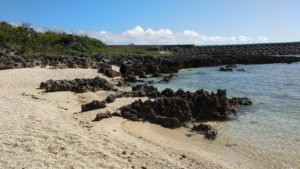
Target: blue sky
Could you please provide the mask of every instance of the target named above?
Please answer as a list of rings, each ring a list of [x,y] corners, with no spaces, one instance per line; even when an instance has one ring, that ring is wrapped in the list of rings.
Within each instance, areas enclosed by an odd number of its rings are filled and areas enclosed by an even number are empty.
[[[235,43],[248,43],[267,42],[290,41],[300,41],[300,0],[91,0],[87,1],[71,0],[0,0],[0,20],[15,23],[28,22],[32,24],[32,27],[42,30],[45,28],[58,29],[80,34],[85,34],[100,39],[109,44],[124,44],[132,42],[138,44],[168,43],[172,44],[177,43],[214,44]]]

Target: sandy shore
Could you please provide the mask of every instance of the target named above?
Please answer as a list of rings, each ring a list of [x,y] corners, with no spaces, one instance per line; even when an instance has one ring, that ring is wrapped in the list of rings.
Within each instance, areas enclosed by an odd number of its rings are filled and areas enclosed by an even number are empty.
[[[114,103],[108,104],[107,108],[83,113],[79,113],[81,104],[95,99],[100,100],[105,98],[110,92],[104,91],[75,94],[71,92],[63,92],[45,93],[38,89],[40,82],[50,79],[66,79],[103,77],[111,81],[114,81],[103,76],[92,69],[57,69],[34,68],[28,69],[0,70],[0,78],[0,168],[116,168],[180,168],[258,168],[256,164],[250,159],[242,156],[230,148],[206,140],[200,135],[191,134],[187,129],[183,128],[174,130],[163,128],[157,125],[147,123],[131,122],[121,118],[115,117],[97,122],[91,122],[97,113],[108,110],[113,112],[123,105],[129,104],[139,98],[125,98],[117,99]]]

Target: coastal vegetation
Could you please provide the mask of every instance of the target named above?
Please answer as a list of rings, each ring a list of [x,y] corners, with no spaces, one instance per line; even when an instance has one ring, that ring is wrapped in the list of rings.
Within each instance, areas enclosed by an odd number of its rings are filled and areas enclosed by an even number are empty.
[[[0,22],[0,52],[10,55],[22,56],[26,58],[33,58],[45,56],[54,56],[58,57],[65,56],[90,56],[94,55],[117,56],[124,56],[128,55],[135,56],[149,56],[162,55],[162,53],[155,51],[150,51],[143,49],[124,47],[116,49],[111,48],[101,41],[84,35],[69,34],[65,32],[59,31],[50,30],[39,32],[29,26],[31,25],[26,23],[19,25],[15,26],[5,22]]]

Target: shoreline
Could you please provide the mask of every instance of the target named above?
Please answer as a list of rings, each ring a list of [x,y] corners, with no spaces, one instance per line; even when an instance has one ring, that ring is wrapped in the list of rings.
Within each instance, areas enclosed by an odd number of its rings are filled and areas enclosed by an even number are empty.
[[[172,129],[164,128],[158,125],[147,122],[142,123],[126,121],[122,124],[125,131],[132,135],[136,137],[142,137],[142,139],[146,140],[153,144],[160,146],[165,146],[171,149],[175,149],[191,156],[197,156],[204,160],[212,161],[225,166],[229,168],[261,168],[261,169],[266,167],[264,163],[260,163],[256,161],[252,158],[233,148],[227,147],[223,144],[217,141],[211,141],[206,139],[201,135],[194,133],[183,127],[176,129]],[[145,133],[142,131],[146,131]]]
[[[0,71],[2,77],[6,76],[8,78],[0,80],[1,88],[0,97],[0,101],[3,106],[0,112],[1,122],[1,151],[3,155],[0,161],[6,168],[13,168],[22,166],[30,168],[51,167],[60,167],[72,168],[72,165],[77,165],[82,167],[97,168],[132,168],[132,165],[138,166],[171,168],[180,166],[188,168],[200,167],[205,168],[234,168],[238,167],[235,160],[231,161],[224,159],[218,161],[215,155],[203,151],[204,156],[191,156],[187,155],[183,160],[178,161],[182,155],[182,149],[177,150],[174,147],[147,141],[131,135],[123,131],[122,124],[125,120],[125,130],[141,127],[148,129],[149,124],[138,123],[138,127],[134,126],[126,126],[132,122],[116,117],[98,122],[91,122],[99,110],[92,111],[83,113],[79,113],[81,104],[88,102],[94,99],[102,100],[111,92],[101,91],[93,93],[89,92],[81,94],[76,94],[69,92],[44,93],[37,89],[40,82],[51,78],[56,79],[68,79],[88,77],[103,76],[93,69],[57,69],[51,70],[44,68],[29,68],[25,69],[16,69]],[[138,98],[121,98],[112,103],[104,110],[100,110],[100,112],[105,112],[105,110],[115,110],[123,104],[129,104]],[[170,131],[155,124],[150,124],[163,131]],[[242,166],[248,169],[253,164],[250,162]],[[206,142],[203,137],[196,141],[202,140]],[[54,158],[49,161],[48,156]],[[179,133],[175,132],[176,139]],[[141,136],[146,139],[150,139],[145,136]],[[174,129],[171,133],[178,130]],[[156,133],[150,130],[154,135]],[[171,161],[176,162],[173,165]],[[189,154],[190,150],[185,153]],[[201,141],[198,145],[202,145]]]

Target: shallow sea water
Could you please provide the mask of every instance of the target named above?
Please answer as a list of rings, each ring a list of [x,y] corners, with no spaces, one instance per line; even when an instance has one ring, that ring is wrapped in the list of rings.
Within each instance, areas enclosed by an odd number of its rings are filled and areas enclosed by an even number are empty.
[[[218,128],[218,137],[216,142],[234,148],[242,153],[266,164],[271,168],[287,168],[300,169],[300,63],[294,63],[292,64],[278,64],[256,65],[237,65],[241,68],[245,68],[247,72],[222,72],[218,71],[219,67],[185,69],[178,73],[176,79],[168,83],[160,83],[160,78],[146,79],[155,81],[154,86],[162,90],[168,87],[175,90],[179,88],[186,90],[194,91],[202,88],[209,91],[215,91],[218,89],[226,89],[228,97],[248,97],[254,102],[254,106],[241,107],[237,109],[239,115],[236,120],[221,123]]]

